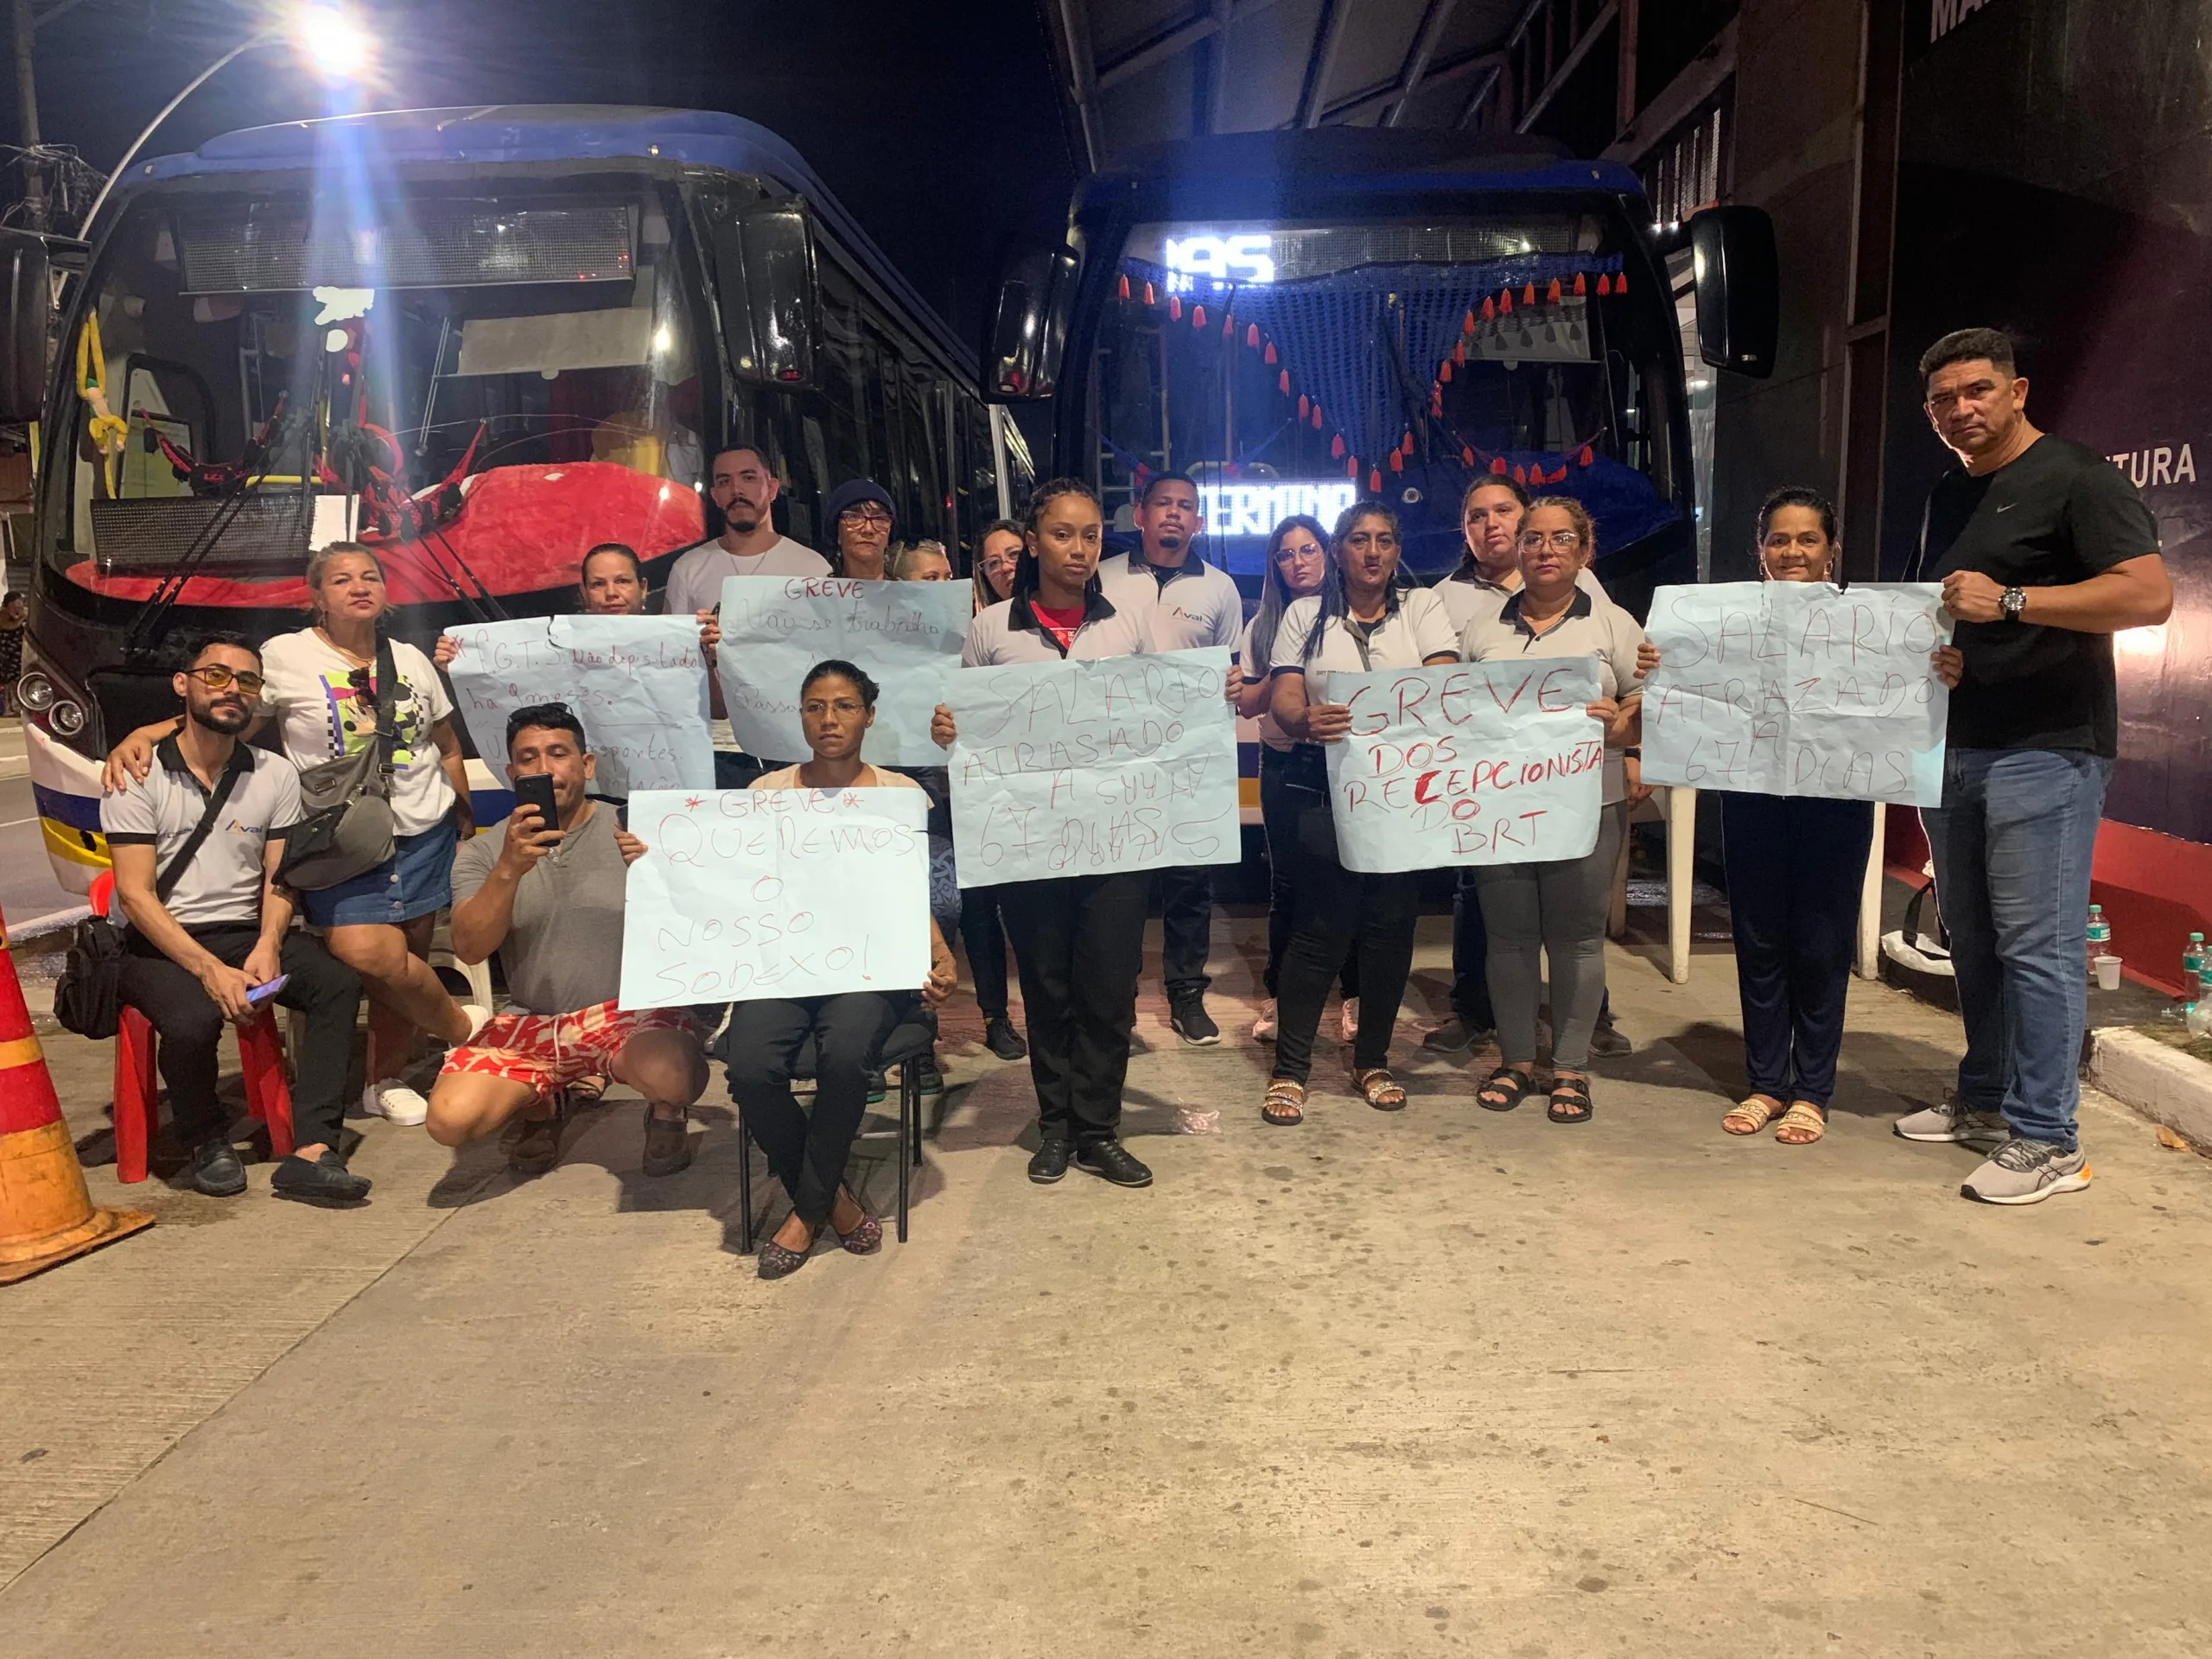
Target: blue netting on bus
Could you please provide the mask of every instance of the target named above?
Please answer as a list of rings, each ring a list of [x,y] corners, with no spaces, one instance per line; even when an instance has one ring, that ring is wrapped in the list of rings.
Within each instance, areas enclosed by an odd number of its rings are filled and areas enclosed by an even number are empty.
[[[1363,467],[1385,454],[1427,416],[1429,390],[1439,365],[1461,339],[1465,318],[1503,291],[1518,296],[1531,284],[1544,291],[1554,279],[1569,288],[1579,275],[1591,283],[1619,272],[1623,260],[1582,254],[1531,254],[1471,264],[1371,265],[1306,280],[1244,285],[1178,275],[1176,296],[1187,317],[1194,306],[1205,306],[1211,327],[1231,316],[1239,339],[1252,323],[1274,345],[1299,392],[1322,405],[1325,429],[1340,434]],[[1122,264],[1135,294],[1150,285],[1159,304],[1166,305],[1171,290],[1166,269],[1131,257]]]

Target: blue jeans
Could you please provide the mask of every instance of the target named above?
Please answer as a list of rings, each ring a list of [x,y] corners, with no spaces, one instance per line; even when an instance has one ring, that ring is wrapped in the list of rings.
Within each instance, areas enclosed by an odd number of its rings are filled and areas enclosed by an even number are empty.
[[[1922,813],[1934,858],[1939,907],[1948,931],[1967,1048],[1958,1073],[1957,1100],[1962,1109],[2003,1115],[2015,1136],[2074,1149],[2079,1068],[2086,1014],[2087,968],[2084,938],[2093,849],[2113,761],[2082,751],[1953,749],[1946,757],[1943,807]]]

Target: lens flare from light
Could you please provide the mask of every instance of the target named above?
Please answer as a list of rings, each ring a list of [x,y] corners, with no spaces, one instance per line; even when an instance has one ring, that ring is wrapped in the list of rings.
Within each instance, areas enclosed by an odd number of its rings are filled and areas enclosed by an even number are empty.
[[[2114,647],[2121,656],[2134,659],[2159,660],[2164,657],[2166,646],[2166,626],[2162,624],[2120,630],[2113,636]]]
[[[374,48],[370,35],[349,13],[334,5],[313,5],[303,10],[289,32],[300,56],[327,80],[358,81],[365,79],[373,63]]]

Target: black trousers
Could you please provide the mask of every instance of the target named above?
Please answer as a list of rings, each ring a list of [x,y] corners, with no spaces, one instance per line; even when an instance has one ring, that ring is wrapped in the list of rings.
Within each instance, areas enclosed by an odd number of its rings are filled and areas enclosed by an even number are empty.
[[[789,1194],[794,1211],[811,1229],[827,1222],[865,1110],[870,1080],[883,1046],[912,998],[861,992],[812,998],[747,1001],[735,1004],[721,1043],[730,1092],[741,1109],[746,1128]],[[817,1085],[811,1113],[800,1106],[789,1088],[795,1065],[810,1038],[817,1040],[813,1074]]]
[[[1488,939],[1472,866],[1461,869],[1453,897],[1452,1007],[1465,1027],[1476,1030],[1494,1029],[1497,1024],[1487,979]]]
[[[1314,1039],[1331,985],[1351,951],[1357,955],[1361,1009],[1352,1065],[1361,1070],[1383,1066],[1410,969],[1420,895],[1420,873],[1365,874],[1345,869],[1338,860],[1328,797],[1302,790],[1293,849],[1294,927],[1280,973],[1276,1050],[1272,1076],[1305,1084],[1310,1077]]]
[[[1268,925],[1268,956],[1262,982],[1270,999],[1280,995],[1281,966],[1293,931],[1294,845],[1300,792],[1289,783],[1291,763],[1281,751],[1262,747],[1259,775],[1263,827],[1268,851],[1270,891]],[[1346,956],[1338,979],[1340,995],[1348,1001],[1359,997],[1357,949]]]
[[[1721,796],[1728,889],[1736,952],[1748,1080],[1752,1092],[1825,1106],[1834,1092],[1862,881],[1872,833],[1872,804],[1728,791]]]
[[[1213,901],[1210,867],[1160,869],[1153,877],[1162,914],[1162,980],[1170,1004],[1192,997],[1202,996],[1211,982],[1205,969],[1210,949]]]
[[[988,1018],[1007,1015],[1007,949],[1001,916],[999,887],[989,887],[963,889],[959,931],[967,955],[975,997],[980,1010]]]
[[[1024,1000],[1030,1063],[1043,1136],[1081,1144],[1115,1138],[1118,1133],[1151,875],[1139,872],[1013,883],[1000,889],[1005,922],[1015,954]]]
[[[121,1000],[146,1017],[157,1035],[158,1070],[168,1091],[177,1136],[187,1147],[196,1147],[226,1134],[231,1120],[217,1098],[219,1042],[228,1022],[195,976],[162,954],[140,933],[129,931],[121,975]],[[296,1145],[338,1145],[362,987],[357,973],[334,958],[315,936],[296,931],[284,936],[280,965],[288,981],[273,1000],[306,1015],[305,1041],[291,1056],[296,1080],[290,1094]],[[197,943],[227,966],[242,967],[260,938],[257,924],[242,922],[189,926],[187,930]]]

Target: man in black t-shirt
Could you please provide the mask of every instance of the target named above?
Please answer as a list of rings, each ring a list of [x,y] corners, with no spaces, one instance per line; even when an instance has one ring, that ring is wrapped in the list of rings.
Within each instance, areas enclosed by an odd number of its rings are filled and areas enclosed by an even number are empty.
[[[1950,696],[1943,806],[1923,810],[1967,1040],[1953,1100],[1899,1120],[1895,1131],[1908,1139],[1972,1143],[1993,1148],[1961,1188],[1967,1198],[2024,1205],[2088,1186],[2091,1173],[2076,1140],[2077,1069],[2086,1014],[2085,925],[2094,838],[2118,743],[2113,632],[2164,622],[2172,605],[2153,518],[2127,480],[2101,454],[2037,429],[2024,414],[2028,382],[2017,375],[2012,340],[1994,329],[1967,329],[1940,339],[1921,360],[1930,423],[1961,464],[1938,481],[1928,501],[1916,578],[1941,581],[1964,672]]]

